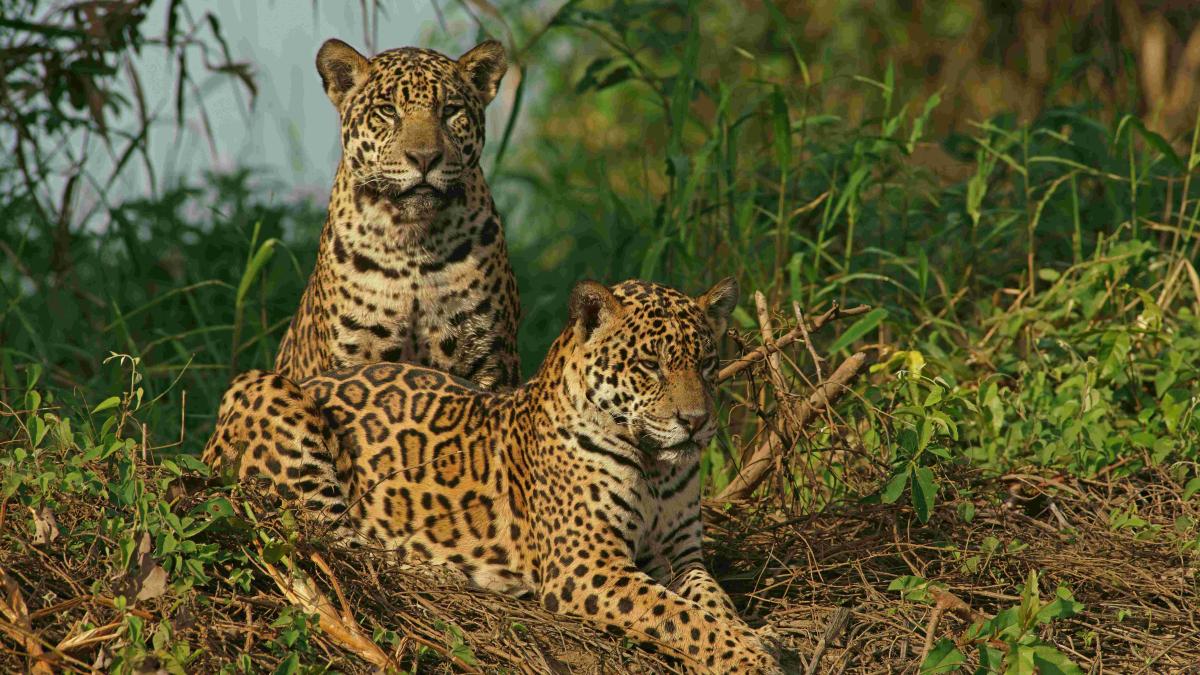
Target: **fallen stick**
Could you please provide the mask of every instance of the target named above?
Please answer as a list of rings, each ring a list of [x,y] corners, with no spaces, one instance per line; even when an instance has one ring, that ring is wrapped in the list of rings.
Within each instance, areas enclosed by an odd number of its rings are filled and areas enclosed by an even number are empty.
[[[812,656],[811,656],[804,675],[816,675],[820,660],[831,643],[836,641],[845,630],[848,625],[852,611],[845,607],[838,607],[830,618]]]
[[[802,428],[834,402],[847,390],[866,361],[866,353],[857,352],[840,364],[827,380],[818,384],[808,399],[794,409],[793,414],[796,429]],[[733,501],[747,498],[767,475],[777,456],[782,452],[785,442],[778,434],[768,431],[759,445],[735,477],[715,499],[722,501]]]
[[[313,560],[322,571],[328,574],[343,605],[341,614],[333,605],[326,595],[316,586],[311,577],[295,566],[290,566],[290,577],[271,564],[262,559],[260,550],[260,566],[274,581],[288,601],[310,614],[319,614],[321,629],[343,647],[384,671],[398,670],[399,665],[365,634],[353,616],[337,582],[328,565],[319,555],[314,555]],[[416,634],[408,637],[437,653],[448,661],[453,661],[461,672],[476,673],[480,671],[439,645]]]
[[[284,596],[293,604],[309,614],[317,614],[320,619],[320,628],[343,647],[381,669],[396,669],[400,666],[384,653],[382,649],[363,633],[356,621],[346,622],[321,590],[317,588],[309,576],[297,568],[293,568],[290,575],[282,572],[271,564],[262,559],[260,566],[274,581]]]
[[[760,291],[756,291],[753,296],[755,301],[762,342],[764,347],[768,348],[769,352],[765,359],[766,370],[768,379],[776,389],[776,398],[781,399],[791,392],[784,378],[781,368],[780,349],[774,339],[774,331],[769,308],[765,297]],[[761,406],[766,404],[765,392],[761,392],[759,404]],[[788,421],[785,416],[784,422]]]
[[[925,635],[922,649],[917,662],[923,663],[933,647],[938,627],[943,616],[948,611],[959,616],[959,618],[968,623],[985,621],[987,617],[974,609],[959,597],[948,591],[931,585],[927,590],[935,602],[930,616],[925,628]]]

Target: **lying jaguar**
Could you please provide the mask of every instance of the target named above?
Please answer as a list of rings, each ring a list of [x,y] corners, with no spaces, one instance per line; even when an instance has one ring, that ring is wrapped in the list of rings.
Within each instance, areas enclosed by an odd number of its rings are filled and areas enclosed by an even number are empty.
[[[296,381],[333,369],[380,361],[404,361],[439,368],[489,389],[516,387],[520,377],[516,343],[519,302],[500,221],[479,163],[484,141],[484,108],[496,94],[507,63],[503,48],[495,41],[485,41],[455,61],[437,52],[415,48],[392,49],[368,59],[340,40],[328,40],[315,59],[324,87],[340,118],[341,161],[338,166],[314,270],[276,358],[275,371]]]
[[[615,627],[680,659],[694,672],[779,673],[777,662],[757,635],[737,615],[729,599],[705,569],[701,549],[699,453],[715,433],[714,382],[717,366],[716,343],[737,300],[737,284],[725,279],[697,299],[655,284],[629,280],[612,288],[581,281],[570,294],[568,322],[533,379],[517,390],[493,395],[438,371],[401,364],[376,364],[320,375],[298,385],[252,372],[236,381],[222,404],[220,427],[204,453],[207,463],[235,465],[240,476],[266,475],[286,496],[300,498],[353,530],[359,542],[375,542],[409,557],[454,565],[481,587],[518,595],[535,594],[545,608]]]

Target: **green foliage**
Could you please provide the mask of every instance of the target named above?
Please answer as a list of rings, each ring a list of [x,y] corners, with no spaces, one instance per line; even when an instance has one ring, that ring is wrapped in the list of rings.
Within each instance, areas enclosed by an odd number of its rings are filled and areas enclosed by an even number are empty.
[[[177,637],[171,611],[150,622],[132,606],[164,601],[173,607],[185,607],[192,592],[249,592],[256,577],[256,556],[248,546],[261,541],[269,552],[277,535],[257,528],[253,515],[239,502],[223,492],[192,494],[188,486],[209,475],[209,469],[191,454],[159,454],[151,460],[143,441],[140,418],[144,401],[138,359],[119,354],[109,361],[124,366],[127,389],[74,418],[65,416],[53,389],[40,389],[40,370],[32,369],[23,390],[21,412],[0,416],[0,432],[12,439],[0,447],[0,501],[9,505],[9,521],[17,521],[34,542],[54,547],[54,554],[83,562],[81,582],[94,594],[111,594],[123,636],[109,666],[113,673],[137,672],[151,662],[171,673],[189,673],[203,646]],[[270,626],[278,630],[271,649],[280,657],[275,673],[324,673],[309,637],[316,628],[316,618],[285,608]],[[230,672],[255,672],[247,664],[230,664]],[[30,516],[23,520],[12,507],[19,505]],[[0,554],[16,555],[22,551],[0,549]],[[146,400],[148,408],[162,404]]]
[[[977,667],[972,671],[975,675],[1051,673],[1081,675],[1083,671],[1066,655],[1041,637],[1041,633],[1058,621],[1072,617],[1083,610],[1083,606],[1074,600],[1069,590],[1061,586],[1056,589],[1054,599],[1044,603],[1040,599],[1038,588],[1038,572],[1032,570],[1021,590],[1019,605],[1003,609],[990,619],[975,622],[958,642],[949,638],[941,638],[934,643],[920,666],[921,674],[930,674],[958,672],[968,668],[968,659],[962,650],[973,646],[977,651]],[[935,600],[930,588],[945,589],[940,585],[915,576],[902,576],[892,581],[887,590],[899,591],[904,599],[912,602],[929,603]]]
[[[325,666],[307,665],[302,661],[303,657],[313,658],[316,654],[314,647],[310,642],[310,636],[317,631],[319,621],[317,615],[310,615],[291,607],[285,607],[271,626],[280,630],[273,642],[272,647],[282,658],[274,671],[274,675],[318,675],[329,671]]]

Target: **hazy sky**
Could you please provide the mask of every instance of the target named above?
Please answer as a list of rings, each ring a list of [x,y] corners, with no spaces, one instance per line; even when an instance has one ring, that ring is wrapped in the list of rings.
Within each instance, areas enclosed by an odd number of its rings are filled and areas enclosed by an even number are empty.
[[[216,157],[203,131],[201,118],[195,106],[189,111],[184,129],[178,132],[174,123],[173,97],[163,97],[158,113],[162,120],[151,137],[151,148],[162,185],[209,168],[257,167],[279,185],[279,195],[310,194],[325,200],[339,156],[336,113],[324,93],[313,62],[322,41],[333,36],[347,41],[369,57],[359,1],[352,0],[197,0],[185,3],[199,22],[207,11],[218,17],[235,61],[247,61],[254,66],[259,93],[252,109],[245,88],[231,78],[204,72],[197,52],[191,71],[199,80],[215,143]],[[436,13],[429,0],[390,0],[378,20],[378,50],[416,44],[438,26]],[[146,49],[138,65],[146,88],[172,91],[175,64],[162,61],[160,49]],[[146,21],[153,35],[164,26],[167,2],[158,2]],[[145,190],[144,182],[140,185],[125,184],[125,190]],[[472,36],[463,36],[462,49],[469,48]]]

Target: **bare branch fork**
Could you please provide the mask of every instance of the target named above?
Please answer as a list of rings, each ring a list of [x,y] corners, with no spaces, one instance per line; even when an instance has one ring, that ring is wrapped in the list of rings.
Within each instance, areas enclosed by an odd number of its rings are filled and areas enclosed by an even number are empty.
[[[724,381],[739,373],[743,370],[761,361],[770,354],[788,347],[797,340],[804,339],[806,333],[816,333],[830,321],[847,317],[862,315],[872,309],[867,304],[849,308],[842,308],[835,302],[831,308],[813,320],[812,325],[806,327],[799,323],[796,327],[779,337],[775,339],[775,349],[770,348],[766,345],[761,346],[734,360],[719,371],[717,381]]]
[[[809,423],[833,404],[848,390],[866,362],[866,353],[858,352],[846,359],[826,378],[822,377],[821,359],[817,354],[810,337],[833,320],[865,314],[871,307],[864,305],[844,309],[836,304],[807,325],[797,303],[792,307],[797,320],[796,326],[780,337],[773,339],[769,316],[762,293],[755,293],[763,344],[727,365],[718,373],[718,381],[723,381],[760,362],[766,362],[769,380],[779,389],[782,378],[778,370],[778,355],[783,349],[800,339],[805,343],[816,369],[817,381],[807,399],[797,403],[785,401],[786,389],[776,392],[782,419],[787,422],[785,432],[777,431],[778,425],[763,428],[758,445],[726,488],[715,498],[719,501],[733,501],[747,498],[766,477],[786,448],[790,446]]]

